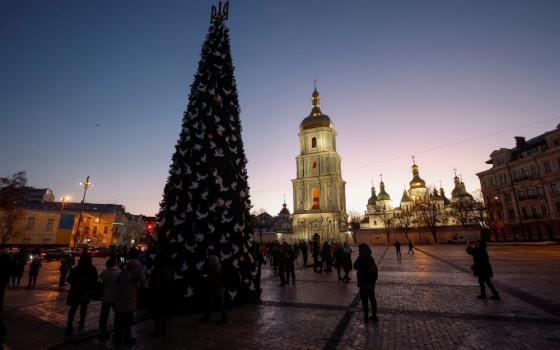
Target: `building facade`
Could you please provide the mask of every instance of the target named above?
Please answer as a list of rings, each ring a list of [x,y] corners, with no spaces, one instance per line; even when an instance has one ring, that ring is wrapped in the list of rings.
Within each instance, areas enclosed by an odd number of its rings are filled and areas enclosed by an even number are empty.
[[[336,131],[330,118],[321,112],[320,105],[320,95],[315,87],[312,96],[312,109],[310,114],[301,122],[299,135],[300,147],[300,153],[296,158],[297,178],[292,180],[294,211],[292,220],[294,239],[301,240],[311,240],[315,232],[319,235],[322,241],[331,240],[345,240],[348,229],[346,209],[345,186],[346,184],[341,175],[341,158],[336,150]]]
[[[491,227],[497,239],[506,240],[560,240],[560,125],[555,129],[528,140],[523,137],[516,137],[516,146],[512,148],[501,148],[492,152],[487,163],[493,166],[489,169],[478,173]]]
[[[26,202],[22,209],[22,214],[18,224],[18,234],[5,243],[11,245],[35,245],[70,246],[78,231],[79,245],[106,246],[119,243],[119,238],[124,226],[123,222],[125,214],[123,205],[86,203],[82,207],[80,203],[58,202],[52,201],[48,202]],[[78,225],[81,211],[81,223]]]
[[[380,191],[377,195],[375,187],[371,187],[371,192],[364,218],[360,225],[360,229],[412,229],[416,230],[427,226],[422,213],[423,207],[430,205],[434,212],[432,216],[436,219],[438,226],[453,226],[462,224],[458,218],[455,209],[457,203],[473,201],[473,197],[466,190],[465,185],[456,174],[454,178],[454,186],[451,199],[447,198],[443,188],[428,188],[425,181],[421,178],[418,164],[414,161],[412,167],[412,178],[409,184],[409,188],[404,190],[398,205],[393,206],[391,198],[387,192],[383,181],[379,183]]]

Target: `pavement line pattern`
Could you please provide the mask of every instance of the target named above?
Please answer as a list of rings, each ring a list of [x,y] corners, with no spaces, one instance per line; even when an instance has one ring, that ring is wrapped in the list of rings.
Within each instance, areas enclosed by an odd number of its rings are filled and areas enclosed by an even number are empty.
[[[336,349],[345,332],[355,312],[355,309],[360,302],[360,297],[358,293],[352,301],[347,310],[336,326],[328,340],[324,348],[326,350]],[[387,252],[389,247],[386,247],[380,258],[378,262],[378,267],[381,266],[383,260]]]
[[[498,280],[494,279],[493,282],[499,289],[504,290],[512,296],[539,309],[560,318],[560,305],[551,302],[547,300],[534,295],[507,284]],[[458,270],[467,274],[472,275],[472,271],[471,270],[440,257],[436,256],[416,247],[416,250],[434,259],[444,263]]]

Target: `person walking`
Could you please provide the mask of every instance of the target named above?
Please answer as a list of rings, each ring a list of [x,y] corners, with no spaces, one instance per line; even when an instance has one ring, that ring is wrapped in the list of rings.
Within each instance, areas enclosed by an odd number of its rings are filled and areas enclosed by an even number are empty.
[[[134,313],[137,309],[138,305],[139,291],[144,285],[146,281],[144,270],[142,266],[135,258],[137,255],[135,249],[128,253],[129,259],[124,266],[123,270],[119,274],[117,280],[117,291],[115,305],[115,328],[114,341],[116,345],[133,345],[136,341],[132,336],[132,326]]]
[[[101,296],[101,300],[102,304],[99,318],[100,340],[104,341],[109,339],[109,335],[107,331],[107,324],[111,308],[116,319],[116,312],[115,308],[116,298],[118,291],[118,278],[121,270],[117,266],[117,261],[115,257],[110,257],[105,264],[106,268],[100,275],[99,279],[103,286]]]
[[[225,311],[225,301],[224,297],[225,289],[222,280],[222,269],[220,261],[218,257],[214,255],[210,255],[207,259],[206,264],[207,283],[206,304],[206,314],[199,320],[202,322],[209,322],[212,311],[217,308],[221,316],[217,324],[222,324],[227,322],[227,317]]]
[[[285,241],[279,248],[277,257],[278,273],[280,277],[280,285],[278,286],[282,287],[286,285],[287,283],[286,279],[287,261],[287,244]]]
[[[412,242],[409,238],[408,243],[408,250],[407,255],[414,255],[414,249],[413,249],[414,247]]]
[[[304,240],[302,243],[301,241],[301,251],[303,262],[303,266],[306,267],[307,267],[309,249],[307,244]]]
[[[344,243],[342,261],[342,267],[344,272],[343,281],[347,283],[351,280],[349,276],[349,272],[351,271],[352,267],[352,259],[351,261],[352,248],[346,243]]]
[[[363,243],[359,245],[359,255],[354,264],[354,268],[356,269],[357,273],[358,287],[364,315],[364,322],[368,323],[370,320],[374,322],[378,322],[377,311],[377,304],[375,294],[375,286],[378,276],[378,269],[372,254],[370,247],[367,244]],[[369,304],[371,304],[371,309],[372,313],[369,317]]]
[[[337,243],[334,253],[334,261],[337,273],[338,278],[339,282],[343,280],[341,273],[343,266],[344,252],[343,247],[338,244]]]
[[[332,253],[331,246],[327,243],[329,242],[325,242],[322,248],[321,253],[321,268],[322,270],[324,264],[325,266],[325,271],[327,272],[331,272],[332,270]]]
[[[12,274],[12,287],[20,286],[20,281],[23,276],[26,263],[26,257],[24,252],[21,248],[15,255],[13,261],[14,267],[13,265]]]
[[[90,301],[90,293],[94,285],[98,279],[98,274],[97,269],[93,266],[91,258],[85,250],[81,255],[76,267],[72,268],[67,278],[67,282],[70,284],[70,288],[67,299],[67,304],[70,308],[68,314],[66,333],[69,334],[73,334],[73,325],[76,312],[79,306],[80,312],[79,329],[83,329],[85,325],[85,321],[88,305]]]
[[[39,271],[42,266],[39,256],[34,256],[30,264],[29,269],[29,275],[28,284],[27,288],[34,288],[39,274]]]
[[[316,233],[313,237],[312,248],[312,252],[313,262],[314,272],[322,272],[322,266],[319,260],[320,253],[321,249],[320,248],[319,237]]]
[[[262,265],[266,264],[264,251],[266,248],[265,244],[261,247],[259,243],[255,243],[253,247],[254,256],[257,264],[257,270],[254,282],[256,292],[260,295],[262,291],[261,285]]]
[[[4,250],[0,250],[0,311],[1,313],[4,302],[5,291],[9,283],[11,276],[13,272],[14,264],[13,260],[7,249],[2,249]]]
[[[60,289],[66,285],[66,279],[74,263],[73,259],[70,254],[69,254],[62,259],[61,258],[59,270],[60,271],[59,284]]]
[[[480,288],[480,295],[477,296],[478,299],[487,299],[485,284],[489,287],[492,293],[491,299],[500,300],[500,297],[491,280],[493,276],[493,271],[491,266],[486,248],[487,246],[485,241],[480,241],[476,246],[469,245],[466,250],[468,254],[473,256],[473,264],[471,268],[475,277],[477,275]]]
[[[291,245],[285,243],[286,259],[286,272],[285,283],[289,285],[290,278],[291,276],[292,283],[294,286],[295,282],[295,264],[296,254],[294,250]]]
[[[395,247],[398,260],[401,260],[402,256],[401,255],[401,245],[399,241],[397,239],[394,244]]]
[[[10,280],[10,278],[13,272],[14,263],[11,256],[7,250],[1,250],[0,253],[0,349],[3,349],[4,341],[5,343],[6,330],[3,319],[4,312],[3,311],[5,292]]]
[[[154,320],[154,330],[149,336],[156,338],[165,336],[166,332],[166,320],[169,310],[169,298],[168,294],[172,287],[171,272],[166,266],[164,258],[162,254],[158,254],[154,261],[154,266],[148,281],[148,302],[149,316]]]

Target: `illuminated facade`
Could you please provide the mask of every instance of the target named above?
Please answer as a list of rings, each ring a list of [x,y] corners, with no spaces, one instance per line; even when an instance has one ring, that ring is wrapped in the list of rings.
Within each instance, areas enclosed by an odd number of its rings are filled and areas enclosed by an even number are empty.
[[[301,122],[299,135],[300,145],[300,153],[296,158],[297,178],[292,180],[294,211],[292,219],[294,239],[303,240],[311,240],[315,233],[319,234],[322,241],[329,240],[336,240],[343,241],[347,239],[346,234],[348,228],[346,210],[345,183],[341,175],[341,159],[336,150],[336,131],[329,117],[320,111],[320,96],[316,88],[312,95],[312,109],[310,114]]]
[[[492,152],[487,163],[493,166],[489,169],[478,173],[491,227],[495,234],[495,238],[501,240],[560,240],[560,123],[555,129],[528,140],[523,137],[516,137],[516,146],[512,148],[501,148]]]
[[[47,245],[66,246],[70,245],[73,235],[77,231],[79,214],[81,207],[80,203],[45,202],[43,203],[26,203],[23,210],[23,214],[20,223],[22,232],[8,242],[8,244],[23,245]],[[124,210],[123,205],[104,204],[84,203],[80,228],[81,244],[97,246],[106,246],[117,243],[123,228]]]
[[[403,190],[403,194],[398,206],[393,207],[391,199],[385,189],[385,185],[383,181],[380,182],[380,191],[378,195],[374,186],[371,190],[371,196],[368,201],[367,209],[365,217],[360,226],[361,229],[379,229],[388,226],[392,228],[399,228],[406,224],[415,227],[423,227],[423,223],[417,210],[426,201],[434,204],[438,211],[437,216],[439,221],[438,226],[452,226],[461,224],[459,220],[454,216],[453,203],[461,201],[472,201],[473,197],[466,191],[464,183],[460,180],[458,176],[453,177],[455,186],[452,192],[452,198],[448,200],[442,187],[438,190],[434,188],[431,189],[427,187],[425,181],[420,177],[419,166],[413,161],[412,170],[412,178],[410,182],[408,190]]]

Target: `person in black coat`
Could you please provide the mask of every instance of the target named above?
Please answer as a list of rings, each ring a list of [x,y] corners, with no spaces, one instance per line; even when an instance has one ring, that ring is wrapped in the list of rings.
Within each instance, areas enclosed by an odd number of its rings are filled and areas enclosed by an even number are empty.
[[[322,248],[321,253],[321,269],[324,264],[325,266],[325,271],[330,272],[332,271],[332,254],[331,245],[326,242],[325,242]]]
[[[5,326],[3,320],[3,307],[4,303],[5,291],[9,283],[10,278],[14,267],[14,263],[12,258],[7,251],[3,250],[0,253],[0,349],[3,349],[3,345],[5,341],[5,337],[6,331]]]
[[[67,304],[70,308],[68,314],[67,326],[66,330],[67,334],[71,334],[73,331],[73,325],[74,319],[78,306],[80,307],[80,313],[79,328],[82,329],[84,328],[88,305],[90,301],[90,295],[91,291],[98,279],[98,274],[97,269],[93,266],[91,258],[85,251],[81,256],[76,267],[72,268],[66,281],[71,285],[68,295]]]
[[[302,241],[300,249],[302,254],[303,264],[304,267],[307,267],[308,257],[308,251],[309,249],[307,243],[304,241]]]
[[[15,255],[13,259],[14,261],[14,266],[12,272],[12,287],[20,286],[20,282],[23,275],[26,263],[27,262],[25,253],[22,248]]]
[[[358,286],[364,314],[364,320],[367,324],[370,320],[374,322],[378,322],[377,311],[377,304],[375,294],[375,286],[378,276],[378,269],[372,254],[371,250],[367,244],[363,243],[359,245],[359,255],[354,264],[354,268],[356,269],[357,273]],[[371,303],[372,316],[368,316],[369,311],[369,303]]]
[[[490,299],[499,300],[500,297],[491,280],[493,276],[493,271],[491,266],[486,248],[486,241],[481,241],[475,246],[470,245],[466,248],[467,253],[473,256],[473,264],[471,268],[475,277],[477,276],[481,291],[477,298],[480,299],[487,299],[485,284],[489,287],[492,292]]]
[[[286,276],[285,280],[286,284],[288,284],[291,276],[292,284],[295,284],[295,264],[296,254],[294,250],[290,244],[284,243],[286,259]]]
[[[154,330],[150,335],[153,337],[161,337],[165,335],[166,331],[166,322],[165,318],[169,312],[169,292],[172,287],[172,279],[170,269],[166,266],[164,258],[162,254],[158,254],[154,261],[154,266],[148,281],[149,309],[149,315],[154,321]]]

